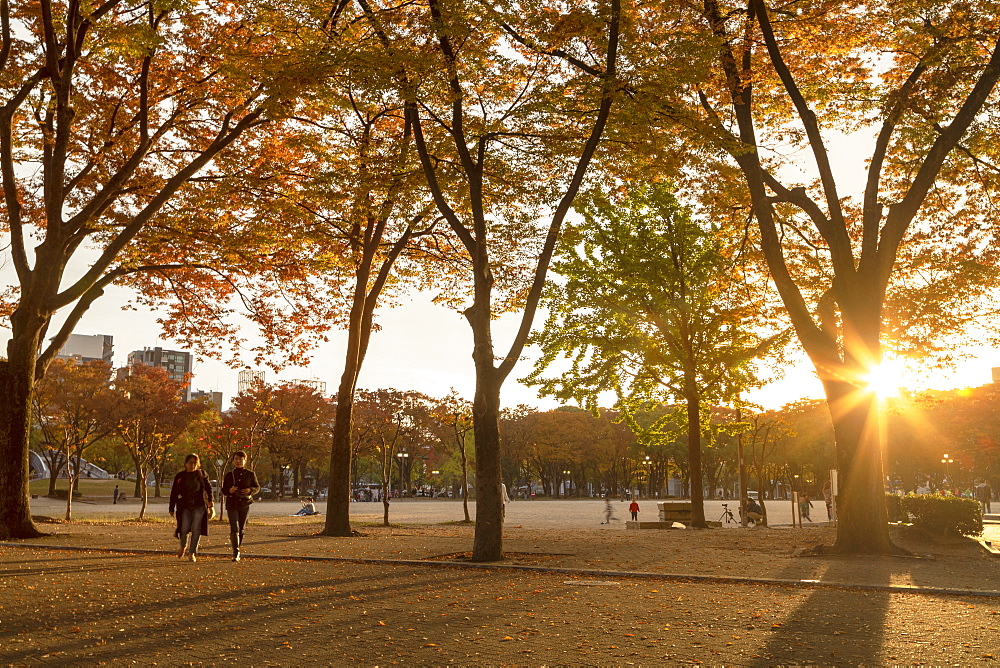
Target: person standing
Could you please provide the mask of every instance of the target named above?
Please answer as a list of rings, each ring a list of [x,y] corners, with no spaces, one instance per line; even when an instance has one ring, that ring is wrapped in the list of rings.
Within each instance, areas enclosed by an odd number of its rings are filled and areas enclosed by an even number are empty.
[[[833,521],[833,498],[831,485],[831,481],[827,480],[824,484],[822,492],[828,516],[828,521]]]
[[[640,510],[637,500],[633,500],[629,507],[629,511],[631,515],[633,521],[638,521],[638,514]]]
[[[233,464],[234,468],[225,475],[223,483],[223,494],[226,498],[226,508],[230,525],[230,536],[234,563],[240,561],[241,557],[240,549],[243,541],[245,527],[253,495],[259,492],[260,487],[254,472],[246,467],[247,461],[246,453],[240,451],[233,454]]]
[[[810,515],[810,510],[812,506],[808,493],[804,491],[799,495],[799,501],[800,517],[812,522]]]
[[[190,454],[185,458],[184,469],[175,476],[171,490],[168,512],[172,517],[176,514],[177,524],[175,535],[180,541],[179,558],[183,558],[186,552],[190,561],[195,562],[200,535],[208,535],[208,525],[209,511],[214,510],[213,493],[210,481],[204,471],[200,470],[200,457],[195,454]],[[190,533],[190,545],[187,544]]]
[[[119,487],[120,486],[116,485],[113,492],[113,504],[117,504],[118,499],[120,494]]]

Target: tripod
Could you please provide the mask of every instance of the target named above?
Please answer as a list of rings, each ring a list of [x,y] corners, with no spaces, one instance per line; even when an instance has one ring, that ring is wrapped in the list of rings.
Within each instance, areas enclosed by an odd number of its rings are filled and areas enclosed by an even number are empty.
[[[726,524],[733,523],[737,523],[736,519],[731,511],[728,507],[728,504],[722,504],[723,511],[718,521],[721,522],[724,520]]]

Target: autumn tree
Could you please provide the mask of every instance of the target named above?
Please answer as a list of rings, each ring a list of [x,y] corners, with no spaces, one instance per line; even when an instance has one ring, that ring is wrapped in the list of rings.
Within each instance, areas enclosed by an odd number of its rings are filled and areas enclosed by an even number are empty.
[[[649,38],[653,49],[644,83],[634,90],[649,112],[690,141],[701,164],[691,165],[718,187],[734,183],[740,190],[702,198],[706,206],[718,210],[749,206],[756,224],[758,244],[800,342],[823,384],[836,435],[840,493],[836,549],[843,552],[882,553],[893,551],[886,520],[877,400],[865,380],[887,349],[922,357],[983,313],[981,298],[992,294],[997,267],[993,196],[998,175],[995,165],[996,83],[1000,75],[1000,21],[995,8],[960,2],[849,2],[770,7],[765,0],[732,3],[709,0],[669,7],[646,25],[673,26]],[[839,175],[832,151],[846,141],[844,131],[856,142],[870,140],[868,151],[855,151]],[[849,185],[861,174],[856,194]]]
[[[387,7],[361,0],[367,17],[395,71],[396,83],[404,98],[416,150],[437,209],[470,258],[469,273],[473,296],[463,312],[473,331],[473,357],[477,381],[474,399],[474,438],[476,450],[477,514],[472,558],[477,561],[501,560],[503,511],[498,427],[501,389],[525,345],[560,228],[596,152],[617,90],[616,69],[621,12],[618,0],[606,4],[540,7],[526,13],[519,5],[428,1]],[[497,312],[518,305],[524,306],[521,326],[507,353],[496,359],[491,324]],[[450,179],[441,179],[436,166],[448,164]],[[545,211],[548,223],[538,224],[538,211]]]
[[[46,444],[57,455],[50,458],[52,469],[50,483],[50,496],[53,492],[55,479],[63,468],[67,469],[68,488],[65,520],[71,520],[73,493],[80,477],[84,452],[111,432],[102,419],[102,406],[107,400],[111,371],[110,366],[101,360],[78,362],[74,360],[59,359],[53,361],[48,373],[38,384],[33,396],[35,421]]]
[[[28,511],[28,439],[33,388],[87,310],[112,283],[140,286],[147,301],[169,301],[180,306],[165,320],[169,329],[204,341],[235,330],[219,324],[238,288],[260,294],[245,301],[253,307],[249,312],[273,341],[302,329],[307,321],[287,315],[273,298],[276,285],[285,283],[283,298],[311,296],[297,267],[310,257],[294,247],[288,228],[248,227],[239,216],[210,216],[204,210],[222,204],[192,193],[219,176],[218,161],[242,142],[262,147],[289,127],[267,122],[287,119],[298,111],[295,96],[316,80],[312,61],[301,50],[331,52],[337,42],[336,15],[304,2],[280,7],[258,2],[220,2],[208,7],[116,0],[93,3],[0,1],[0,88],[0,178],[3,193],[2,218],[17,284],[6,291],[3,312],[12,334],[0,366],[0,385],[5,400],[0,410],[0,538],[38,536]],[[170,204],[180,197],[193,208],[172,209]]]
[[[353,423],[355,430],[364,432],[365,437],[371,444],[379,465],[379,474],[382,486],[383,524],[389,526],[389,504],[393,463],[402,446],[410,442],[411,437],[418,431],[423,404],[427,399],[420,393],[390,389],[358,390],[358,413]],[[399,480],[401,489],[405,479],[405,464],[399,463]]]
[[[336,397],[337,415],[334,424],[330,456],[330,489],[324,535],[351,536],[349,513],[352,446],[350,440],[355,390],[373,330],[375,311],[381,299],[397,294],[401,288],[427,282],[421,263],[439,254],[451,255],[450,244],[435,234],[435,222],[414,155],[410,121],[404,118],[402,100],[378,88],[370,51],[360,52],[355,76],[348,80],[347,107],[331,110],[322,123],[327,134],[321,154],[331,154],[313,187],[315,194],[306,200],[306,210],[321,220],[326,234],[337,239],[342,250],[338,265],[343,276],[336,280],[345,286],[347,342],[344,367]]]
[[[530,481],[527,462],[530,445],[530,419],[537,410],[527,405],[522,404],[515,407],[502,410],[499,422],[500,432],[501,464],[503,471],[503,476],[508,482],[509,491],[511,498],[515,498],[516,490],[520,481],[530,486]]]
[[[758,500],[763,517],[761,524],[767,527],[767,512],[766,491],[772,489],[771,481],[776,477],[768,466],[773,464],[774,455],[780,441],[792,434],[789,427],[782,419],[781,413],[754,413],[746,417],[747,429],[744,434],[744,452],[749,462],[751,471],[756,474],[756,487],[758,491]]]
[[[101,408],[103,424],[119,438],[131,455],[136,473],[135,496],[141,498],[140,519],[144,516],[148,500],[147,481],[156,462],[167,454],[183,431],[206,409],[206,405],[196,402],[189,403],[183,400],[184,382],[171,379],[162,367],[135,364],[129,367],[127,375],[115,381],[114,391],[105,396]]]
[[[428,420],[433,431],[445,449],[459,456],[461,465],[462,494],[464,522],[471,522],[468,506],[469,488],[469,459],[467,449],[473,426],[473,415],[471,403],[461,397],[453,390],[450,394],[428,406]]]
[[[719,227],[694,219],[665,185],[635,187],[623,198],[611,198],[597,192],[582,210],[584,222],[568,231],[553,270],[560,278],[550,284],[544,304],[551,314],[543,329],[532,338],[543,351],[533,373],[524,382],[539,386],[541,394],[578,402],[596,412],[602,392],[614,392],[616,405],[644,443],[676,439],[680,428],[686,435],[689,491],[692,502],[692,526],[705,528],[702,454],[704,438],[710,438],[711,405],[737,402],[741,392],[758,383],[754,362],[780,339],[760,305],[760,290],[745,278],[745,264],[738,247]],[[668,412],[648,426],[635,420],[635,414],[658,405],[676,405],[682,414]],[[552,364],[568,358],[570,369],[549,378],[541,376]]]
[[[278,416],[264,433],[264,443],[271,456],[272,462],[279,470],[278,495],[283,498],[285,481],[282,472],[287,465],[293,476],[292,496],[299,497],[299,485],[305,465],[320,456],[330,439],[333,416],[332,406],[321,394],[308,386],[292,383],[273,388],[268,399],[268,408]]]

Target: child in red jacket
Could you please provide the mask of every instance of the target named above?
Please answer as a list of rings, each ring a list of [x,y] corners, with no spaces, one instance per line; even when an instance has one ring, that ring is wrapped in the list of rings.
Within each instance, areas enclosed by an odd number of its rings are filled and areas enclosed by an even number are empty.
[[[640,509],[638,504],[636,500],[633,500],[629,506],[629,510],[633,521],[637,521],[637,516]]]

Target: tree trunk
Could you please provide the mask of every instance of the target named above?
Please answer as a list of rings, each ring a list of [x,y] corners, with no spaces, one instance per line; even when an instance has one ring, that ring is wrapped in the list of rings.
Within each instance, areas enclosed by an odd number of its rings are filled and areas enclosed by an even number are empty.
[[[462,440],[459,444],[459,451],[461,456],[462,466],[462,478],[464,522],[471,522],[468,506],[468,466],[465,440],[465,434],[461,435]]]
[[[476,452],[476,492],[477,496],[475,532],[472,561],[479,562],[502,560],[503,509],[501,487],[499,422],[500,406],[500,383],[493,365],[491,345],[488,360],[483,359],[480,345],[476,345],[476,355],[477,377],[474,404],[474,437]]]
[[[688,477],[689,491],[692,507],[692,527],[699,528],[707,528],[704,509],[704,491],[702,473],[701,450],[700,400],[697,391],[689,387],[686,393],[687,427],[688,436],[689,456]]]
[[[0,396],[4,397],[0,405],[0,541],[15,538],[35,538],[43,535],[34,525],[30,513],[29,462],[32,394],[34,390],[35,358],[39,340],[37,332],[34,336],[16,336],[8,342],[8,360],[0,360]]]
[[[877,397],[875,393],[861,389],[852,383],[827,379],[824,384],[834,426],[838,471],[838,493],[837,497],[838,529],[835,547],[839,552],[859,554],[887,554],[901,551],[891,542],[888,530],[888,520],[884,495],[884,481]]]
[[[67,521],[72,521],[72,507],[73,493],[78,483],[79,474],[77,470],[77,475],[70,475],[68,478],[68,486],[65,519]]]
[[[138,473],[138,480],[140,493],[139,496],[141,501],[140,510],[138,517],[140,520],[144,519],[144,515],[148,504],[148,488],[146,484],[146,480],[148,476],[148,472],[142,469]]]
[[[56,496],[56,487],[59,474],[63,467],[59,465],[61,458],[54,458],[44,457],[50,467],[49,484],[47,496],[52,497]]]
[[[345,369],[337,395],[336,415],[331,448],[329,479],[329,491],[327,505],[327,515],[323,535],[344,537],[353,535],[350,524],[351,462],[351,438],[354,386],[354,370]]]

